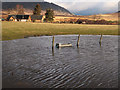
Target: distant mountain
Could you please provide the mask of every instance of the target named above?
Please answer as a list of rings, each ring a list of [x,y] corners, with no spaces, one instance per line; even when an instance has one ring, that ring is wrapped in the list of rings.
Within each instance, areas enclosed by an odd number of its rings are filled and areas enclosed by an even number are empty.
[[[10,10],[14,10],[16,7],[16,5],[20,4],[18,5],[23,5],[24,8],[27,13],[31,13],[31,15],[36,5],[39,3],[42,9],[43,13],[45,13],[45,10],[49,8],[53,9],[55,11],[55,15],[72,15],[72,13],[68,11],[68,10],[63,7],[57,5],[53,3],[45,2],[2,2],[2,10],[5,11]]]
[[[77,11],[72,12],[76,15],[90,15],[101,14],[114,13],[118,11],[107,11],[101,10],[98,8],[87,8],[89,9],[78,11]]]

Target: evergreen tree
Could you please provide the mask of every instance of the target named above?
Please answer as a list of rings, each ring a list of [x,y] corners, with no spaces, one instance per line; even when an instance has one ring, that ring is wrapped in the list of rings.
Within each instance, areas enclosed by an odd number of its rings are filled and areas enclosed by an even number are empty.
[[[54,11],[51,9],[47,9],[45,15],[45,21],[48,22],[52,22],[54,17]]]
[[[41,11],[40,3],[39,5],[38,3],[34,9],[33,14],[36,15],[40,15]]]

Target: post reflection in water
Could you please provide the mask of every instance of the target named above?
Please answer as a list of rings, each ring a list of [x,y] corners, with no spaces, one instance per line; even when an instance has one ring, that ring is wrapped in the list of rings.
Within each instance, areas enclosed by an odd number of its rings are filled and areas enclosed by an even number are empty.
[[[101,42],[99,42],[100,48],[101,46]]]
[[[79,52],[80,49],[78,45],[77,47],[77,51],[79,54],[80,50]]]
[[[52,47],[52,56],[54,56],[54,47]]]

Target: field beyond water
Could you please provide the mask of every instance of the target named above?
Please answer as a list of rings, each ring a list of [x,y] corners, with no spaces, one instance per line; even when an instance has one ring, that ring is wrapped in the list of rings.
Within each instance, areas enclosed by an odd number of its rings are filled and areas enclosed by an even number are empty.
[[[99,34],[108,35],[118,35],[118,25],[90,25],[74,24],[61,24],[45,23],[41,23],[25,22],[2,22],[2,40],[9,40],[18,39],[31,36],[35,36],[50,35],[60,35],[73,34],[90,35],[101,35]]]

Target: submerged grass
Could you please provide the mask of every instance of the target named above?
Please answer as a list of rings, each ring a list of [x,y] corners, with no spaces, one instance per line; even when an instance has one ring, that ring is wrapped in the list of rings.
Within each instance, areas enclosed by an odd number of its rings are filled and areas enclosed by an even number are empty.
[[[59,35],[74,34],[91,35],[97,35],[101,34],[106,35],[118,35],[118,25],[90,25],[74,24],[60,24],[44,23],[40,23],[24,22],[2,22],[2,40],[10,40],[23,38],[27,36],[33,36],[50,35]]]

